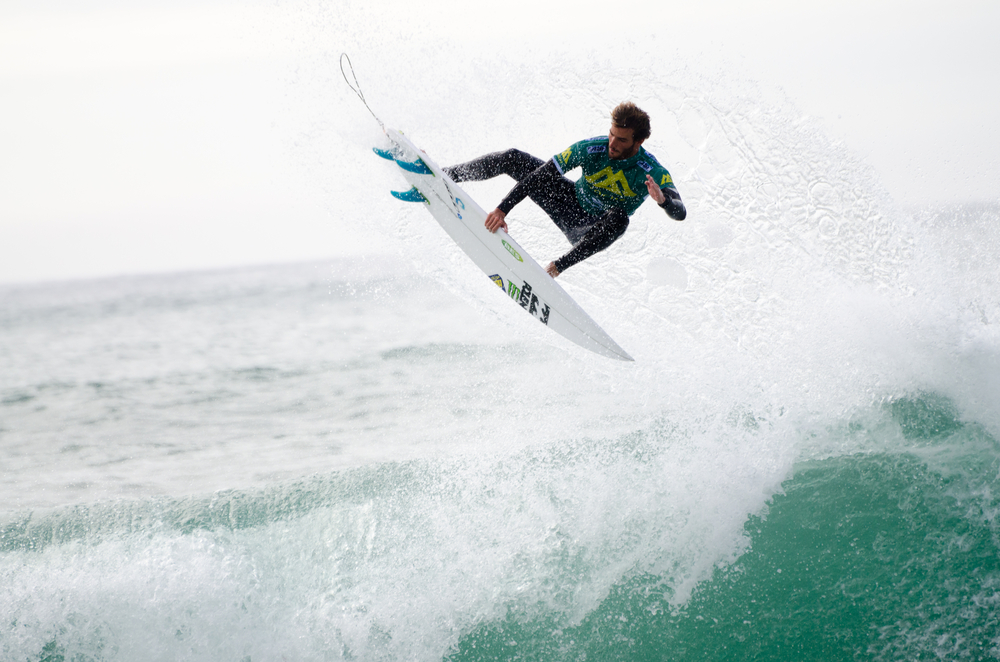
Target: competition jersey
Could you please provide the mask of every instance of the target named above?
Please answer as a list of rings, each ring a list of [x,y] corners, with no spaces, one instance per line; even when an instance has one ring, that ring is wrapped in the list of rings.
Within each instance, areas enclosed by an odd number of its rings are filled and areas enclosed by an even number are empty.
[[[648,195],[645,176],[651,175],[661,189],[675,189],[670,173],[657,161],[655,157],[640,146],[638,153],[631,158],[611,160],[608,155],[608,136],[593,138],[577,142],[552,158],[562,175],[577,167],[582,167],[583,175],[576,181],[575,190],[578,202],[588,214],[599,215],[612,208],[619,208],[632,216]]]

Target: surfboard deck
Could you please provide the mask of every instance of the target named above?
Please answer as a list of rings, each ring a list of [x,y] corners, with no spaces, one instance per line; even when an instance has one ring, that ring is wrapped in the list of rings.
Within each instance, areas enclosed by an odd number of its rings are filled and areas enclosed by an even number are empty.
[[[502,229],[492,234],[485,227],[486,212],[434,162],[397,129],[385,129],[389,144],[387,149],[374,148],[375,153],[383,158],[394,161],[411,189],[403,192],[392,191],[398,199],[425,205],[430,213],[456,243],[489,278],[518,306],[554,331],[580,346],[603,356],[624,361],[633,361],[632,357],[619,346],[521,246]]]

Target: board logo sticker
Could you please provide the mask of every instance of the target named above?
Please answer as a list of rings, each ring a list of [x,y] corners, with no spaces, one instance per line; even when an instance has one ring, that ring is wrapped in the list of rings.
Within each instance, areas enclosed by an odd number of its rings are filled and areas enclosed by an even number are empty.
[[[550,314],[550,306],[540,300],[532,291],[532,285],[525,280],[519,288],[513,281],[508,281],[508,292],[510,297],[533,316],[547,326]]]
[[[523,258],[520,255],[509,243],[502,239],[502,243],[508,252],[513,256],[520,262],[523,262]]]
[[[504,280],[499,274],[495,274],[488,277],[499,287],[506,292],[506,289],[504,285]]]

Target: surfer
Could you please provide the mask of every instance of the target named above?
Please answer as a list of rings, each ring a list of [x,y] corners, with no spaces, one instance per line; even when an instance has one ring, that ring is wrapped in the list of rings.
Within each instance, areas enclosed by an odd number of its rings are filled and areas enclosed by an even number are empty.
[[[580,141],[546,161],[516,149],[488,154],[469,162],[445,168],[445,172],[456,182],[486,180],[505,173],[518,182],[495,209],[488,213],[485,224],[490,233],[507,226],[505,216],[527,196],[544,210],[573,246],[571,250],[547,266],[546,271],[554,278],[571,266],[607,248],[625,233],[631,216],[649,195],[673,220],[682,221],[686,216],[686,209],[668,171],[641,145],[650,135],[650,116],[631,102],[622,102],[612,110],[609,135]],[[575,183],[564,174],[580,166],[584,174]]]

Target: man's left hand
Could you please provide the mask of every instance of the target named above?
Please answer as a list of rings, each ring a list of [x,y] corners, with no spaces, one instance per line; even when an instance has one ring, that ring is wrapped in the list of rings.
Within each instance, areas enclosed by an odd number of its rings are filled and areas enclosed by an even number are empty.
[[[550,262],[548,266],[546,267],[546,271],[552,278],[556,278],[561,272],[556,268],[555,262]]]
[[[649,194],[658,205],[661,205],[666,200],[666,196],[660,188],[656,184],[652,176],[647,174],[646,184]]]

